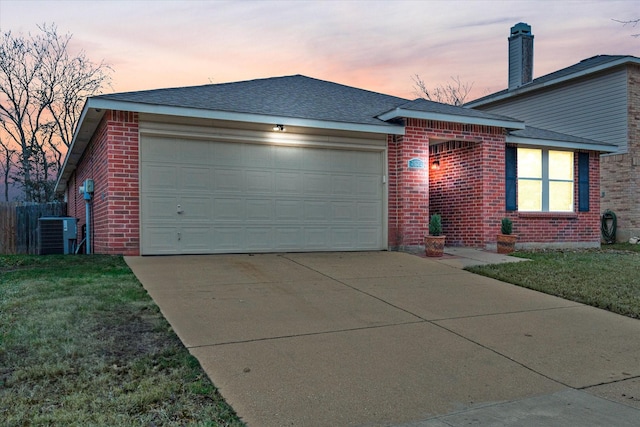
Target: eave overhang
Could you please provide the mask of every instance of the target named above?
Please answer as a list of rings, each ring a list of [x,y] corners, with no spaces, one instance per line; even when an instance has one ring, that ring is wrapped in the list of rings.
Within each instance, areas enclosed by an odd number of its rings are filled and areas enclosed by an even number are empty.
[[[380,124],[353,123],[292,117],[212,110],[120,101],[97,97],[88,99],[85,103],[73,140],[67,154],[55,187],[55,192],[62,193],[67,189],[67,182],[76,168],[85,150],[107,110],[124,111],[171,116],[207,119],[275,125],[294,126],[321,129],[393,135],[404,135],[405,130],[403,125],[392,123],[387,123],[381,120]]]
[[[604,153],[612,153],[617,151],[617,147],[612,144],[605,144],[591,143],[572,141],[562,141],[549,139],[522,137],[508,134],[506,137],[506,142],[519,145],[546,147],[570,150],[583,150],[596,151]]]
[[[489,118],[475,117],[459,115],[429,112],[400,108],[396,108],[388,112],[379,115],[378,118],[385,121],[401,118],[409,118],[429,120],[446,122],[475,125],[499,127],[507,129],[520,130],[525,128],[525,123],[517,120],[508,120]]]

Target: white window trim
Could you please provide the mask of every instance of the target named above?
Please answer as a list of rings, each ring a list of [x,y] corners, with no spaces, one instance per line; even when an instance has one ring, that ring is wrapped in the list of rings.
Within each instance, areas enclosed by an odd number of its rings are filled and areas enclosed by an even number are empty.
[[[535,149],[541,150],[542,157],[541,161],[542,173],[542,178],[521,178],[517,171],[516,181],[518,185],[518,198],[520,198],[519,183],[522,180],[542,182],[542,202],[540,211],[522,210],[519,208],[520,204],[518,200],[518,212],[530,213],[536,213],[540,212],[545,213],[574,213],[576,208],[575,191],[575,152],[569,150],[573,155],[572,174],[573,178],[565,180],[555,179],[549,179],[549,151],[568,151],[566,150],[555,150],[540,147]],[[572,184],[572,206],[571,210],[553,211],[549,209],[550,189],[550,182],[567,182]]]

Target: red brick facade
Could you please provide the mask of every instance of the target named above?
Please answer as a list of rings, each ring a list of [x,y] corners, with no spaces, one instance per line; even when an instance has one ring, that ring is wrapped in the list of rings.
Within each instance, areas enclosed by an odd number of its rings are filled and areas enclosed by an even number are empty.
[[[406,119],[405,136],[388,136],[388,227],[389,247],[393,249],[423,245],[423,238],[428,232],[428,219],[431,214],[438,213],[443,216],[443,231],[447,238],[447,245],[486,248],[494,248],[502,217],[509,216],[514,220],[514,233],[518,234],[520,246],[575,244],[593,246],[599,244],[599,155],[593,151],[590,156],[590,212],[566,214],[505,213],[505,132],[503,128],[412,119]],[[94,253],[136,255],[140,253],[139,148],[138,113],[107,111],[96,131],[68,185],[67,194],[70,215],[79,218],[79,227],[85,224],[85,202],[77,189],[86,178],[93,178],[95,185],[92,226],[92,247]],[[424,167],[409,167],[410,159],[421,159]],[[439,170],[430,168],[433,161],[439,161]]]
[[[593,151],[590,156],[590,211],[569,214],[505,212],[505,158],[506,136],[503,128],[408,119],[406,123],[406,134],[401,137],[389,137],[389,247],[394,248],[423,245],[423,236],[428,233],[428,218],[433,213],[442,214],[443,232],[447,237],[446,245],[485,248],[495,248],[496,237],[500,230],[500,219],[508,215],[514,222],[514,233],[519,235],[519,247],[552,246],[597,246],[599,242],[599,155]],[[424,159],[425,169],[409,168],[408,161],[413,158]],[[575,178],[575,201],[578,190],[577,156],[576,155]],[[439,163],[439,169],[430,168],[434,161]]]
[[[575,213],[541,213],[509,212],[506,216],[513,220],[513,233],[518,235],[518,247],[556,246],[560,247],[583,246],[598,246],[600,242],[600,196],[599,192],[600,172],[600,157],[598,152],[590,152],[589,161],[589,179],[590,183],[589,194],[590,207],[588,212],[578,212],[578,159],[577,152],[574,158],[574,197]],[[500,230],[498,225],[496,230]]]
[[[95,133],[76,170],[70,178],[67,189],[68,214],[79,219],[79,230],[85,223],[85,202],[82,195],[78,194],[78,188],[84,180],[89,178],[94,180],[94,196],[92,202],[92,249],[94,253],[107,254],[139,255],[139,206],[138,113],[107,111]]]

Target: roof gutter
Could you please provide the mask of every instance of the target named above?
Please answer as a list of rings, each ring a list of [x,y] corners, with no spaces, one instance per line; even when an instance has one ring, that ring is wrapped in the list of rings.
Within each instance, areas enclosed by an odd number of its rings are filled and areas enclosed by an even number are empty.
[[[183,117],[190,117],[241,122],[268,124],[280,123],[284,125],[350,131],[400,135],[404,134],[403,126],[384,123],[379,125],[328,121],[281,116],[277,116],[201,109],[170,106],[109,100],[102,98],[92,99],[92,108],[102,108],[110,110],[131,111],[142,113],[165,115]]]
[[[605,144],[583,143],[575,141],[561,141],[546,139],[522,137],[507,134],[506,138],[506,142],[521,145],[539,146],[546,147],[584,150],[595,151],[606,153],[612,153],[617,151],[617,147],[613,145]]]
[[[500,127],[512,130],[522,130],[526,128],[524,122],[514,120],[513,121],[489,118],[485,118],[439,113],[420,111],[397,108],[388,112],[379,115],[378,118],[385,121],[400,118],[410,118],[430,120],[475,125]]]
[[[290,117],[276,116],[179,107],[111,100],[99,97],[86,99],[82,113],[71,144],[68,151],[55,187],[55,192],[60,193],[66,190],[67,182],[78,163],[82,155],[104,115],[106,110],[126,111],[182,117],[193,117],[198,118],[274,125],[279,124],[312,128],[372,133],[390,135],[404,135],[405,130],[403,125],[380,122],[380,125],[328,121]]]
[[[75,130],[71,145],[69,147],[54,189],[54,193],[62,193],[67,188],[67,181],[76,167],[97,127],[105,114],[104,110],[93,107],[93,99],[90,98],[86,100],[78,122],[78,125]]]

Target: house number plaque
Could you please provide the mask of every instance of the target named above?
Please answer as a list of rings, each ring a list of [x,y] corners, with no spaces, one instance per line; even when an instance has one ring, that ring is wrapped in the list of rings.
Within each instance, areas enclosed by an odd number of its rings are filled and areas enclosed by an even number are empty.
[[[408,161],[408,168],[413,169],[424,169],[425,165],[423,160],[419,158],[413,158]]]

